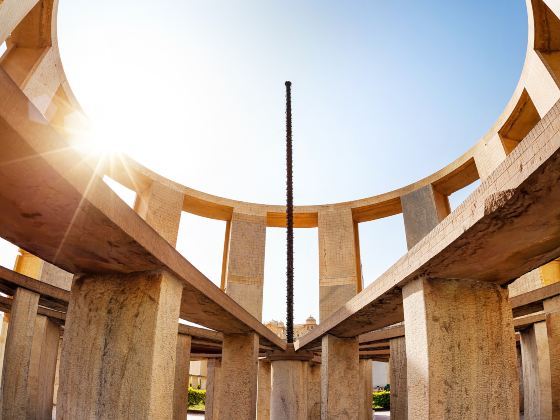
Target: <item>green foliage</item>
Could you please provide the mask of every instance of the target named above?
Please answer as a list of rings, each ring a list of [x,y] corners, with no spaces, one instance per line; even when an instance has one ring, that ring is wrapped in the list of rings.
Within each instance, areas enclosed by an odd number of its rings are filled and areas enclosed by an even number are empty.
[[[195,389],[191,387],[189,387],[188,397],[188,401],[189,407],[193,406],[197,406],[204,405],[205,402],[206,390]]]
[[[375,409],[389,409],[390,407],[390,391],[380,391],[376,392],[373,392],[373,396],[372,407]]]

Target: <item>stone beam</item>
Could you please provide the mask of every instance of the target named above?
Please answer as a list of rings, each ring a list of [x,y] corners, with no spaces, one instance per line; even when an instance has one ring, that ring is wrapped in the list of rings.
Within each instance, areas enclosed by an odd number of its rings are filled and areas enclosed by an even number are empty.
[[[434,278],[463,278],[504,284],[560,256],[560,234],[554,221],[560,217],[560,190],[551,187],[560,184],[560,104],[556,104],[507,158],[465,202],[442,222],[411,250],[379,278],[330,317],[296,343],[296,349],[315,344],[325,333],[343,337],[355,336],[402,321],[402,305],[397,292],[408,282],[422,275]]]
[[[0,197],[4,221],[0,230],[0,236],[41,258],[69,272],[124,273],[167,269],[184,284],[184,290],[181,307],[181,317],[216,330],[231,333],[255,332],[279,348],[285,348],[285,343],[215,286],[129,208],[103,181],[100,174],[96,174],[88,164],[75,164],[83,161],[80,154],[68,146],[66,140],[48,124],[39,113],[32,115],[35,108],[9,77],[0,68],[0,141],[3,152],[0,158],[0,175],[4,181]],[[14,203],[20,203],[21,191],[37,191],[26,202],[24,208]]]

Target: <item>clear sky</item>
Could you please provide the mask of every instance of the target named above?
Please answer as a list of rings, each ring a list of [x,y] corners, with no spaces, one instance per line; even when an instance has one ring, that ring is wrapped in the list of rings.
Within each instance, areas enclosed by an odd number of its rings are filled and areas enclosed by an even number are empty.
[[[293,81],[295,204],[316,204],[360,198],[394,189],[430,174],[455,159],[477,141],[501,113],[519,79],[527,42],[527,19],[524,0],[424,0],[314,1],[210,0],[110,1],[62,0],[59,6],[59,36],[63,63],[72,88],[99,132],[99,142],[121,149],[154,170],[188,186],[211,193],[237,199],[279,204],[284,202],[284,80]],[[365,281],[367,285],[407,251],[401,215],[360,225],[362,261]],[[182,220],[178,249],[215,283],[219,281],[225,223],[185,215]],[[318,268],[317,229],[296,230],[296,322],[302,322],[310,313],[318,317]],[[284,230],[267,229],[264,320],[284,318]],[[469,189],[452,198],[453,206],[464,198]]]

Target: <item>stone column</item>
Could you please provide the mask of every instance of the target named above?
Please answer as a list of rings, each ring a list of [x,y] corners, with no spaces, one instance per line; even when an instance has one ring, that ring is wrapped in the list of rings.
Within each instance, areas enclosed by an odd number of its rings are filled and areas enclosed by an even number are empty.
[[[187,415],[188,405],[189,370],[190,366],[191,337],[187,335],[179,334],[177,338],[176,354],[175,375],[173,408],[173,418],[176,420],[185,420]]]
[[[361,403],[359,407],[359,420],[372,420],[373,413],[372,404],[373,381],[372,380],[372,361],[370,360],[363,359],[359,361],[360,377],[360,382],[359,393],[361,396]]]
[[[15,294],[11,309],[10,320],[5,349],[2,379],[2,419],[25,419],[27,415],[27,408],[29,401],[29,376],[34,333],[39,299],[39,294],[18,287]]]
[[[223,420],[252,420],[256,418],[257,383],[258,369],[259,337],[253,333],[224,335],[222,350],[222,358],[221,377],[228,380],[223,380],[219,387],[219,400],[220,404],[218,419]]]
[[[266,215],[250,215],[234,212],[230,224],[230,234],[225,277],[226,281],[226,293],[257,319],[262,320],[262,312],[266,232]]]
[[[359,385],[359,346],[357,338],[340,338],[330,335],[322,337],[321,392],[322,401],[321,406],[321,420],[348,419],[357,419],[360,404]]]
[[[35,328],[32,346],[32,350],[28,384],[29,388],[28,417],[26,418],[33,419],[49,420],[52,419],[54,388],[58,350],[60,338],[60,326],[43,315],[37,315],[35,322]]]
[[[207,379],[206,388],[205,411],[205,420],[217,420],[220,406],[219,401],[220,392],[219,389],[221,381],[221,360],[217,358],[207,359]]]
[[[560,418],[560,312],[548,313],[546,319],[548,338],[549,342],[551,382],[551,391],[552,401],[551,401],[553,417],[556,420]]]
[[[521,348],[523,364],[524,396],[524,415],[526,420],[541,419],[556,419],[560,414],[560,312],[554,312],[546,315],[546,321],[536,323],[521,332]]]
[[[307,377],[307,368],[308,362],[300,360],[274,360],[272,363],[272,387],[271,410],[271,420],[308,420]]]
[[[271,389],[271,365],[270,361],[261,358],[258,363],[258,385],[257,408],[257,420],[270,420]]]
[[[184,198],[182,193],[168,186],[154,181],[146,190],[138,193],[134,207],[135,211],[166,240],[173,246],[176,244]]]
[[[406,346],[405,341],[405,336],[390,339],[390,352],[389,367],[390,375],[390,401],[391,419],[398,420],[406,420],[408,416],[407,374]]]
[[[523,370],[523,366],[520,346],[516,346],[517,360],[517,367],[519,383],[519,409],[520,413],[524,413],[524,389]]]
[[[1,330],[0,333],[0,382],[1,384],[2,373],[4,358],[6,344],[7,334],[9,323],[9,313],[3,313]],[[1,393],[0,395],[0,401],[1,399]]]
[[[355,227],[350,208],[340,210],[322,210],[318,212],[319,254],[320,296],[320,321],[323,321],[335,312],[356,294],[361,285],[361,278],[359,274],[359,259]]]
[[[418,420],[441,419],[517,418],[519,392],[516,365],[515,340],[511,308],[508,300],[507,291],[496,284],[469,280],[439,280],[420,278],[403,286],[404,313],[406,332],[407,375],[408,393],[408,418]]]
[[[410,249],[422,239],[450,213],[450,209],[448,197],[435,190],[431,184],[409,193],[401,197],[401,201],[408,249]]]
[[[308,416],[308,420],[320,420],[321,416],[321,364],[313,362],[309,362],[307,370],[308,370],[307,376],[308,380],[307,390],[308,406],[307,410]]]
[[[128,274],[85,275],[74,279],[66,321],[61,359],[57,415],[58,419],[95,418],[146,419],[173,417],[173,394],[179,312],[183,285],[178,279],[163,270]]]

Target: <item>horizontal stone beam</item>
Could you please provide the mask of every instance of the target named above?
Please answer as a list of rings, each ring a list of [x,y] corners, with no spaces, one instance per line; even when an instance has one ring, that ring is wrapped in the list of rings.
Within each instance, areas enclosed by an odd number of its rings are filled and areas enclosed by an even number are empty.
[[[227,333],[245,333],[254,332],[277,347],[286,348],[283,341],[212,283],[120,199],[102,180],[85,161],[86,157],[70,147],[67,142],[44,118],[4,71],[0,69],[0,146],[3,151],[0,158],[0,176],[3,180],[3,187],[0,193],[0,205],[4,211],[0,228],[0,236],[44,260],[72,273],[128,273],[144,271],[167,270],[177,277],[183,285],[183,295],[181,305],[181,318]],[[28,193],[28,200],[21,201],[22,191]]]
[[[297,341],[296,350],[316,345],[321,337],[327,334],[343,337],[351,337],[403,321],[401,288],[410,281],[419,277],[436,278],[464,278],[492,282],[503,285],[560,256],[560,232],[557,225],[560,218],[560,189],[555,187],[560,184],[560,103],[557,103],[507,158],[461,205],[379,278],[317,327]]]

